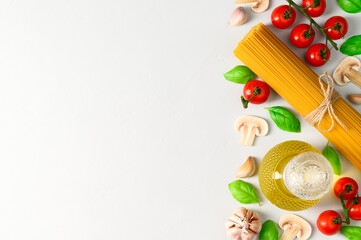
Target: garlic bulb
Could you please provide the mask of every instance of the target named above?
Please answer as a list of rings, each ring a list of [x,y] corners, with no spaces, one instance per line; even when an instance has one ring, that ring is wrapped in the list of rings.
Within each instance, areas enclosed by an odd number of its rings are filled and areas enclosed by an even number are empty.
[[[257,213],[241,207],[236,209],[232,215],[227,219],[225,224],[226,232],[227,236],[232,239],[237,240],[254,240],[257,236],[261,229],[262,225],[260,221]]]

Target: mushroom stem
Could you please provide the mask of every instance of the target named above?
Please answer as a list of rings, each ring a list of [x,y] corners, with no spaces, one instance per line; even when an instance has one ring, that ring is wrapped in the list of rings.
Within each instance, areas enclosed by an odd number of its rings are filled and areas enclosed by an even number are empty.
[[[269,0],[235,0],[235,3],[238,4],[250,4],[253,11],[256,12],[263,12],[267,10],[269,6]]]
[[[254,141],[255,136],[265,136],[268,132],[268,125],[266,121],[264,119],[252,116],[243,116],[239,118],[238,118],[235,123],[235,129],[242,134],[242,139],[240,144],[243,145],[248,146],[252,146]]]
[[[288,227],[287,227],[281,236],[279,240],[291,240],[295,239],[297,235],[300,230],[299,227],[291,225]]]
[[[252,146],[256,135],[257,129],[255,126],[248,126],[250,127],[245,127],[243,134],[243,136],[240,144],[243,145],[248,146]]]
[[[236,0],[235,3],[238,4],[255,3],[261,2],[258,0]]]
[[[345,75],[349,80],[360,88],[361,88],[361,73],[356,70],[355,69],[351,67],[351,68],[347,69],[349,70],[345,72]]]
[[[311,226],[307,221],[300,217],[296,215],[290,214],[285,214],[280,218],[279,223],[279,225],[284,231],[280,239],[281,240],[292,240],[296,238],[296,235],[299,239],[303,240],[307,240],[310,236],[312,232]]]

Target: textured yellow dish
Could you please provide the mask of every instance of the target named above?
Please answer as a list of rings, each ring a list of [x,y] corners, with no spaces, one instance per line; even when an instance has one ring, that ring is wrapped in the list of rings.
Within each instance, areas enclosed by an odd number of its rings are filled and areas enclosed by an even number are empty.
[[[322,199],[312,200],[304,200],[297,197],[290,192],[286,187],[283,181],[282,174],[286,165],[292,158],[301,153],[306,152],[313,152],[321,154],[316,148],[306,143],[299,141],[288,141],[277,145],[270,150],[264,157],[259,168],[259,180],[261,189],[266,198],[273,204],[282,209],[290,211],[298,211],[306,209],[318,203]]]

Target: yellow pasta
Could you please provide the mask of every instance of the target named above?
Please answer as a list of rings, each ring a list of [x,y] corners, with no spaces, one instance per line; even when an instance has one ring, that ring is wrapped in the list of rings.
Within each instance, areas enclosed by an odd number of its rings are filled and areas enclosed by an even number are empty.
[[[304,117],[318,107],[323,100],[324,96],[318,81],[318,76],[265,26],[261,22],[251,30],[238,45],[234,52],[237,58],[238,58],[268,84],[297,111]],[[361,171],[361,115],[342,98],[339,98],[333,105],[335,113],[348,129],[346,131],[342,126],[336,122],[332,130],[328,132],[319,131]],[[321,129],[328,129],[332,123],[330,116],[326,114],[321,123]]]

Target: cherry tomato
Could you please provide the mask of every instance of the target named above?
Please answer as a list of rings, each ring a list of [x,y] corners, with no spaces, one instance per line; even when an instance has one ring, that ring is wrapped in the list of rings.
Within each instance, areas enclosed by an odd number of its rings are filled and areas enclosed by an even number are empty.
[[[340,229],[342,225],[342,220],[340,215],[335,211],[331,210],[327,210],[327,211],[322,212],[319,216],[317,220],[317,226],[320,232],[321,232],[326,235],[332,235],[337,233]]]
[[[356,181],[351,178],[347,177],[343,177],[343,178],[338,179],[334,186],[334,191],[335,195],[339,198],[339,197],[340,192],[341,194],[345,193],[342,199],[347,200],[354,198],[358,192],[358,185]],[[350,188],[350,192],[346,193],[345,192],[346,188]]]
[[[327,45],[320,43],[318,43],[313,45],[307,50],[306,57],[306,61],[311,65],[316,67],[324,65],[329,59],[330,57],[330,51],[328,47],[325,46]]]
[[[361,198],[359,197],[356,198],[350,199],[346,204],[346,208],[350,210],[348,211],[348,213],[350,218],[354,220],[361,220]],[[358,200],[358,203],[356,204],[354,203],[351,207],[350,209],[349,208],[353,200],[356,200],[354,199]]]
[[[249,101],[254,104],[259,104],[263,103],[268,99],[270,92],[270,90],[268,86],[265,82],[257,80],[252,80],[245,84],[243,91],[243,95],[245,100],[249,100],[252,96],[252,99]],[[256,87],[259,87],[260,91],[260,92],[258,95],[254,96],[253,95]]]
[[[325,29],[326,33],[332,40],[336,40],[341,38],[347,33],[348,29],[348,23],[346,19],[340,16],[335,16],[330,18],[325,22],[324,27],[329,29]]]
[[[316,7],[312,7],[305,9],[305,12],[311,17],[317,17],[321,16],[324,12],[326,8],[326,1],[324,0],[320,0],[320,4]],[[313,5],[314,4],[314,0],[303,0],[302,3],[302,7],[305,8]]]
[[[289,5],[281,5],[273,10],[271,17],[272,24],[276,27],[280,29],[284,29],[290,27],[294,22],[296,18],[296,13],[292,7],[290,9]]]
[[[306,24],[300,24],[293,28],[293,29],[290,34],[290,40],[291,42],[295,47],[302,48],[308,47],[313,41],[315,37],[315,31],[312,29],[310,33],[310,25]]]

